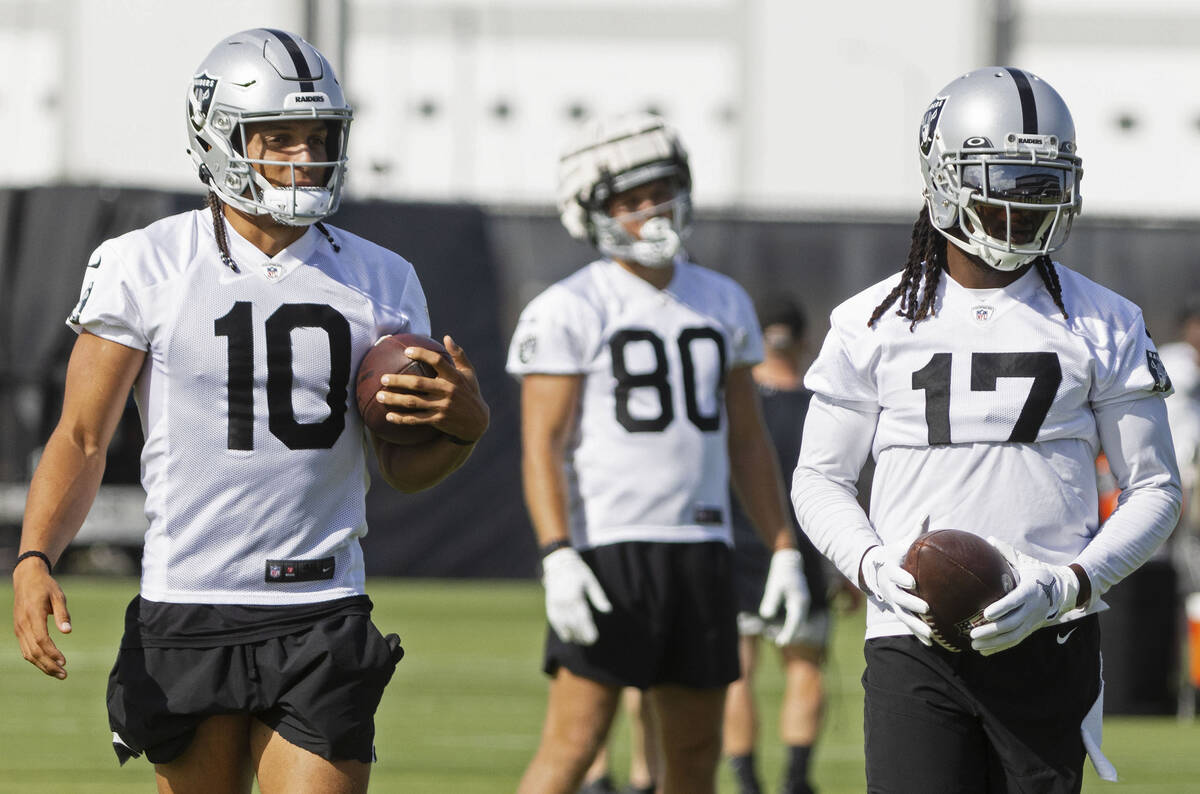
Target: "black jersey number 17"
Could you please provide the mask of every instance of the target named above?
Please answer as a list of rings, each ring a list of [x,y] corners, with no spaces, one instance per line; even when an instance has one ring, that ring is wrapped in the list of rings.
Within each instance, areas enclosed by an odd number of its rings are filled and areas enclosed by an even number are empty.
[[[1052,404],[1062,379],[1061,365],[1057,354],[1052,352],[1011,352],[1007,353],[971,353],[970,387],[972,391],[995,391],[999,378],[1032,378],[1031,388],[1007,441],[1027,443],[1034,442]],[[928,429],[928,444],[933,445],[952,444],[950,414],[952,353],[934,353],[927,365],[912,373],[912,389],[925,392],[925,413]]]

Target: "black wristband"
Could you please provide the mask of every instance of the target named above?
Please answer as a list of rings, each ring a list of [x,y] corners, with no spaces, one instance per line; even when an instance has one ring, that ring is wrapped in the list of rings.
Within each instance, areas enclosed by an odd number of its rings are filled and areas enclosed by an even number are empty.
[[[20,554],[17,558],[14,564],[14,568],[27,558],[35,557],[41,559],[45,564],[49,573],[52,573],[53,567],[50,558],[43,551],[31,550]]]
[[[557,539],[544,544],[539,549],[540,556],[543,560],[552,553],[563,548],[571,547],[571,542],[566,539]]]

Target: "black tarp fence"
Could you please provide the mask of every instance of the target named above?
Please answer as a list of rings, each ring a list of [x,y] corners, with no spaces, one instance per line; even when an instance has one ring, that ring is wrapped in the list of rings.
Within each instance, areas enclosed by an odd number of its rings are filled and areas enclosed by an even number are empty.
[[[436,488],[422,494],[402,495],[378,484],[367,496],[371,532],[364,542],[370,575],[528,577],[537,571],[536,552],[521,494],[518,385],[503,372],[508,339],[520,308],[538,291],[593,258],[591,250],[569,238],[550,209],[347,200],[332,223],[401,253],[416,266],[428,298],[435,336],[450,332],[471,357],[492,410],[491,428],[466,465]],[[200,194],[105,187],[64,186],[0,190],[0,484],[27,482],[33,459],[57,418],[67,357],[74,336],[62,322],[76,301],[87,256],[101,241],[202,203]],[[907,255],[914,207],[911,217],[772,217],[738,212],[702,212],[687,245],[696,261],[733,276],[754,296],[788,291],[808,309],[813,343],[818,344],[834,304],[900,268]],[[1186,294],[1200,289],[1200,222],[1090,220],[1084,216],[1060,258],[1068,265],[1140,303],[1159,343],[1175,338],[1175,316]],[[140,432],[130,408],[110,452],[106,481],[136,481]]]

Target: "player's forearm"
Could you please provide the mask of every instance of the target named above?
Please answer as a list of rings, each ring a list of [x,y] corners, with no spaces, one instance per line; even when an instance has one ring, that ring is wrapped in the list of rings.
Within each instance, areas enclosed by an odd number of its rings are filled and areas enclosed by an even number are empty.
[[[791,498],[800,526],[816,547],[852,582],[858,582],[859,565],[864,553],[872,546],[881,542],[857,499],[856,482],[867,456],[875,429],[876,415],[832,402],[817,394],[812,400],[806,418],[799,461],[792,479]]]
[[[1074,561],[1084,569],[1091,581],[1095,599],[1148,560],[1167,538],[1177,523],[1182,501],[1178,472],[1162,399],[1152,397],[1095,409],[1098,431],[1112,471],[1122,491],[1117,507],[1095,536]]]
[[[524,496],[539,547],[551,542],[570,538],[567,504],[567,486],[562,456],[547,448],[531,449],[527,447],[523,456],[522,465]]]
[[[795,547],[791,519],[775,454],[763,435],[757,439],[752,437],[730,445],[730,473],[732,485],[741,505],[767,547],[774,550]]]
[[[105,469],[105,448],[61,427],[50,436],[32,480],[27,499],[19,551],[36,550],[46,553],[54,563],[78,532],[96,496]]]

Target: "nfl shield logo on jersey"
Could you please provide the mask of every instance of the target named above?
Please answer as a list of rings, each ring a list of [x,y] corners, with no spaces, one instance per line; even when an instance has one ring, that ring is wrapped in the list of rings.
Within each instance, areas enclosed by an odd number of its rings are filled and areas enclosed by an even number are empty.
[[[189,118],[194,130],[199,131],[206,123],[218,79],[205,73],[194,76],[189,101]]]
[[[268,567],[268,577],[272,579],[276,579],[280,578],[282,571],[280,565],[276,564],[270,564]]]
[[[972,308],[973,316],[974,320],[980,324],[988,322],[994,314],[994,307],[987,305],[977,305]]]

